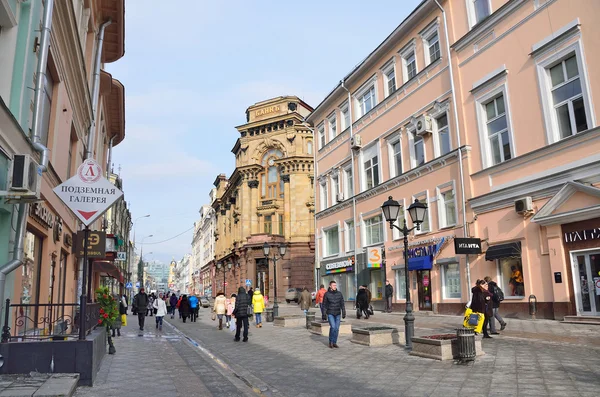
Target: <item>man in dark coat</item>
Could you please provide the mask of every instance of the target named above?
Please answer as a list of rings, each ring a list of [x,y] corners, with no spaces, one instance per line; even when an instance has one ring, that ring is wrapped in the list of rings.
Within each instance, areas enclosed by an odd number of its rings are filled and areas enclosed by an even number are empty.
[[[337,283],[332,280],[329,284],[329,290],[325,293],[323,302],[330,326],[329,339],[329,348],[338,348],[337,342],[341,320],[341,319],[346,317],[345,301],[342,293],[337,290]]]
[[[385,305],[384,312],[392,313],[392,306],[393,288],[389,281],[390,280],[386,280],[385,291]]]
[[[240,340],[240,333],[242,324],[244,328],[243,333],[243,342],[248,342],[248,330],[249,326],[248,317],[248,307],[250,304],[250,298],[246,292],[244,287],[239,287],[237,296],[235,302],[235,306],[232,314],[236,317],[236,331],[234,341],[239,342]]]
[[[170,297],[169,299],[170,309],[171,319],[175,318],[174,317],[176,307],[178,300],[178,299],[174,292]]]
[[[357,314],[357,318],[360,319],[363,314],[365,315],[365,319],[369,319],[368,304],[368,296],[366,290],[362,285],[357,293],[356,300]]]
[[[145,289],[142,287],[139,292],[139,293],[135,295],[133,302],[133,306],[138,315],[139,328],[142,332],[144,329],[144,325],[146,314],[148,308],[149,302],[149,296],[145,293]]]

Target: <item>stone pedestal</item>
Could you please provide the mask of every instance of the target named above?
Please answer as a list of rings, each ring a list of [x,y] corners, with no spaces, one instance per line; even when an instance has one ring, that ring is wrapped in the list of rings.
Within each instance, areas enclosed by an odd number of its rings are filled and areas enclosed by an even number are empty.
[[[313,321],[311,324],[310,332],[314,334],[326,336],[328,337],[329,335],[330,326],[329,323],[324,323]],[[351,325],[343,322],[340,324],[339,335],[346,334],[351,334],[352,330]]]
[[[350,342],[367,346],[382,346],[395,344],[398,345],[403,345],[405,340],[405,332],[399,332],[397,328],[384,326],[371,326],[373,327],[352,328],[352,338]]]
[[[411,355],[439,360],[451,360],[458,358],[457,351],[457,342],[456,335],[437,335],[439,336],[425,337],[412,337],[413,349],[410,353]],[[482,349],[482,336],[476,336],[475,340],[476,356],[480,356],[485,354]]]
[[[280,316],[274,317],[274,326],[285,327],[294,327],[305,326],[305,316],[301,315],[290,315],[288,316]]]

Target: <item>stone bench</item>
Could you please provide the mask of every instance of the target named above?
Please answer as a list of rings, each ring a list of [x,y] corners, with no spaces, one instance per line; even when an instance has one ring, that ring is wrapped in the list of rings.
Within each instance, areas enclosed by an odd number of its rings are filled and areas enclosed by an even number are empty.
[[[324,323],[316,321],[311,322],[311,327],[309,331],[314,334],[325,336],[329,337],[330,326],[328,322]],[[352,328],[349,323],[341,322],[339,330],[339,335],[346,334],[352,334]]]
[[[373,326],[359,327],[352,327],[352,338],[350,342],[367,346],[373,346],[400,345],[404,345],[405,340],[405,336],[404,332],[399,332],[397,328],[387,326],[383,326],[371,325]]]
[[[411,355],[439,360],[452,360],[458,357],[458,346],[456,337],[450,338],[453,335],[448,335],[448,339],[432,339],[424,337],[413,337],[412,340],[413,348],[409,355]],[[475,346],[476,356],[480,356],[485,354],[482,348],[482,337],[479,335],[475,337]]]
[[[274,323],[273,321],[274,326],[285,327],[293,327],[306,326],[306,320],[304,315],[288,315],[286,316],[280,316],[274,317]]]

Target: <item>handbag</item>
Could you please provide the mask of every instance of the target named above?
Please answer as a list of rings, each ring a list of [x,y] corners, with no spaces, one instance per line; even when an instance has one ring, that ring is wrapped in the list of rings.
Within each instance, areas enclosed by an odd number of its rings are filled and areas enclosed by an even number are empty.
[[[216,314],[214,311],[211,316],[212,321],[215,321],[216,319]]]
[[[356,310],[356,315],[357,319],[360,319],[362,315],[360,308],[357,307]]]
[[[477,326],[477,325],[479,321],[479,315],[476,313],[471,313],[468,320],[468,324],[472,326]]]
[[[483,330],[483,325],[485,318],[484,314],[482,313],[473,312],[471,308],[467,308],[464,316],[463,327],[471,329],[477,333],[481,333]],[[477,318],[475,325],[473,324]]]
[[[247,309],[247,313],[248,317],[252,317],[254,313],[253,311],[253,307],[252,305],[248,305]]]
[[[127,326],[127,316],[126,314],[122,314],[121,317],[122,326]]]
[[[370,303],[369,306],[367,310],[367,311],[370,316],[374,315],[374,310],[372,305]]]

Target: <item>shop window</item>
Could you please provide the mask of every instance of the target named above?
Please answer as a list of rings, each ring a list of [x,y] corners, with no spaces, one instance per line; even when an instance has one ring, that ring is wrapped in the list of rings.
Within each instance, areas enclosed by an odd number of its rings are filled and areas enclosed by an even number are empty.
[[[457,263],[450,264],[441,266],[442,274],[442,280],[443,298],[448,299],[461,298],[461,284],[460,277],[459,264]]]
[[[381,215],[378,215],[371,218],[364,220],[365,230],[365,246],[369,246],[379,244],[384,242],[383,233],[383,221]]]
[[[499,272],[505,297],[515,297],[522,298],[525,296],[524,285],[524,278],[521,258],[503,258],[498,260]]]
[[[338,228],[339,227],[335,226],[324,231],[324,257],[336,255],[339,253],[339,233]]]
[[[395,279],[395,284],[394,288],[395,288],[396,299],[399,300],[405,300],[406,296],[406,290],[405,269],[398,269],[396,270]]]

